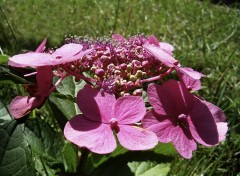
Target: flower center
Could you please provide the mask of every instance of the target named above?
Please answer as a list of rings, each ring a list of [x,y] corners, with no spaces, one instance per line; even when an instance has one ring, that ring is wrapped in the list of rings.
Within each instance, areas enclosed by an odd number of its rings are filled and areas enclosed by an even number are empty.
[[[179,122],[180,121],[182,121],[186,120],[187,116],[188,115],[182,114],[181,113],[178,117]]]
[[[110,125],[111,129],[115,131],[116,132],[118,132],[119,131],[118,122],[116,118],[111,118],[110,123]]]

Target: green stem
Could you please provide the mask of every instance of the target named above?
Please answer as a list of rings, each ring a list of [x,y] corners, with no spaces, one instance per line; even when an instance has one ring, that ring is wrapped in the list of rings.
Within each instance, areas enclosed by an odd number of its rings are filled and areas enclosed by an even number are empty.
[[[88,149],[84,148],[83,149],[82,147],[80,160],[77,167],[77,173],[82,174],[84,172],[84,168],[86,161],[88,157],[88,155],[90,151]]]

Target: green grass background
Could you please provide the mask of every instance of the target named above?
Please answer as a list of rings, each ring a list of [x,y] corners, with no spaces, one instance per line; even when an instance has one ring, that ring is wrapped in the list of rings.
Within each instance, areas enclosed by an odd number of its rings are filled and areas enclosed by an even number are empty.
[[[199,149],[191,160],[186,160],[179,157],[172,164],[170,175],[240,175],[240,56],[240,10],[235,6],[214,5],[207,1],[187,0],[87,0],[0,0],[0,46],[5,54],[12,55],[28,50],[34,50],[44,37],[48,37],[48,47],[60,46],[63,42],[66,35],[111,36],[112,33],[119,33],[125,36],[143,33],[146,35],[155,35],[162,41],[169,42],[175,46],[175,57],[181,61],[182,65],[191,67],[207,75],[203,80],[203,88],[199,93],[204,98],[222,108],[226,115],[229,126],[229,130],[227,140],[217,147],[211,148],[206,148],[199,146]]]

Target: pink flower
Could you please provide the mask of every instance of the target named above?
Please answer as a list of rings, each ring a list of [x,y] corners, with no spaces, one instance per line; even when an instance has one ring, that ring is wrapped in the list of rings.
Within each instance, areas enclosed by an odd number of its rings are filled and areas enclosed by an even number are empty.
[[[121,145],[126,148],[130,150],[145,150],[153,148],[159,141],[154,133],[139,127],[133,125],[140,121],[144,117],[146,110],[144,102],[142,98],[134,96],[121,97],[116,100],[114,96],[108,93],[100,92],[98,90],[88,87],[86,87],[79,91],[77,98],[77,102],[80,109],[83,114],[77,115],[70,120],[66,125],[64,129],[64,134],[67,139],[80,147],[87,147],[90,151],[101,154],[111,153],[116,147],[116,141],[114,137],[113,131],[115,131],[118,139]]]
[[[41,107],[49,95],[49,91],[52,84],[52,80],[53,74],[52,70],[50,66],[43,66],[37,68],[37,77],[36,75],[37,81],[37,90],[34,94],[36,95],[30,96],[18,96],[13,99],[10,104],[9,107],[10,114],[17,119],[22,117],[28,113],[33,109]]]
[[[76,44],[70,43],[64,45],[51,54],[49,53],[41,53],[37,51],[23,54],[19,54],[14,56],[10,58],[8,64],[15,67],[28,67],[26,66],[32,67],[47,66],[54,65],[58,65],[75,61],[82,58],[87,53],[91,52],[91,50],[82,51],[83,46],[79,44]],[[40,45],[39,51],[43,51],[41,46]]]
[[[197,142],[205,146],[211,146],[216,145],[220,142],[224,140],[227,132],[227,123],[225,123],[225,116],[223,112],[216,106],[204,100],[202,100],[191,94],[183,84],[177,81],[173,80],[169,80],[162,85],[153,84],[153,83],[148,86],[148,95],[149,101],[152,106],[154,110],[148,112],[142,121],[143,127],[147,129],[156,133],[160,142],[166,143],[171,142],[173,143],[177,150],[183,157],[188,159],[192,157],[192,151],[197,150]]]
[[[154,36],[150,36],[147,42],[143,45],[144,49],[145,49],[151,54],[158,60],[162,62],[165,66],[170,67],[175,69],[177,73],[181,80],[182,81],[184,82],[186,86],[193,90],[198,90],[201,88],[201,84],[200,80],[204,75],[190,68],[184,68],[180,65],[179,61],[174,58],[172,52],[174,50],[173,46],[167,43],[159,43],[156,37]]]

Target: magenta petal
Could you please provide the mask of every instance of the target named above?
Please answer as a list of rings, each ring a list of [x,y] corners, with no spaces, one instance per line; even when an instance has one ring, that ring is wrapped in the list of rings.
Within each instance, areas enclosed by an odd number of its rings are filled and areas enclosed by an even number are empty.
[[[157,47],[146,43],[143,45],[144,49],[145,49],[157,59],[163,63],[165,65],[169,67],[174,67],[176,62],[177,63],[179,62],[171,56],[171,55],[164,51],[159,47]]]
[[[217,126],[214,119],[213,115],[206,104],[202,103],[200,100],[196,99],[193,107],[192,110],[189,115],[191,117],[186,120],[188,120],[189,128],[193,137],[195,140],[203,145],[208,146],[215,145],[219,143],[219,136]]]
[[[118,98],[115,104],[113,111],[113,117],[114,117],[118,120],[119,124],[132,124],[140,121],[144,116],[146,112],[145,104],[143,99],[141,97],[133,96],[125,96],[127,97],[122,97]]]
[[[192,152],[196,150],[197,149],[197,145],[195,141],[192,139],[190,134],[187,133],[189,132],[183,131],[183,129],[179,126],[175,126],[177,127],[172,128],[171,133],[172,142],[176,149],[179,153],[182,156],[187,159],[190,159],[192,156]]]
[[[159,141],[165,143],[167,143],[171,141],[171,136],[170,132],[171,130],[174,126],[172,122],[165,116],[159,115],[155,113],[153,112],[155,111],[149,111],[144,117],[142,120],[142,126],[146,129],[153,132],[157,135]]]
[[[39,106],[43,103],[44,100],[42,99],[36,99],[35,97],[21,96],[16,96],[11,102],[9,106],[9,111],[11,115],[17,119],[21,118],[22,117],[28,113],[35,108]]]
[[[40,95],[45,97],[49,96],[49,90],[52,84],[53,72],[51,66],[44,66],[40,67],[37,67],[37,82],[38,90],[40,94]]]
[[[170,81],[166,81],[163,85],[163,87],[169,91],[174,99],[172,102],[176,102],[176,109],[177,115],[183,114],[187,113],[186,114],[192,109],[194,96],[188,91],[185,85],[178,81],[172,80],[168,80]]]
[[[49,65],[51,65],[50,61],[54,60],[53,59],[51,55],[52,54],[44,53],[26,53],[24,54],[19,54],[14,56],[10,58],[9,59],[8,65],[10,65],[16,67],[28,67],[26,66],[35,67]]]
[[[118,34],[112,34],[112,39],[116,41],[126,41],[126,40],[122,35]]]
[[[172,115],[176,114],[174,113],[176,108],[176,104],[174,99],[168,90],[164,88],[164,87],[157,84],[152,83],[148,85],[148,89],[147,90],[149,102],[157,113],[163,115],[168,115],[166,114]]]
[[[45,38],[35,51],[36,53],[40,53],[44,52],[47,40],[46,38]]]
[[[83,89],[78,92],[77,97],[77,103],[81,111],[86,117],[87,118],[94,121],[101,122],[109,123],[111,119],[113,116],[112,115],[113,105],[115,104],[116,100],[114,96],[104,92],[101,92],[93,88],[86,86]]]
[[[125,148],[129,150],[147,150],[152,148],[156,146],[158,142],[158,139],[156,135],[152,132],[139,127],[127,125],[119,125],[119,131],[117,134],[118,139],[120,144]]]
[[[91,151],[92,152],[100,154],[104,154],[111,153],[116,148],[117,144],[112,131],[110,127],[110,125],[92,121],[87,119],[82,115],[78,115],[74,117],[66,124],[66,125],[64,129],[64,135],[68,140],[77,145],[80,147],[85,147]]]
[[[81,52],[81,51],[83,47],[83,46],[79,44],[69,43],[70,44],[66,44],[61,47],[57,49],[56,50],[52,55],[55,57],[56,56],[66,57],[70,57],[76,55]]]
[[[152,44],[158,47],[160,47],[159,42],[157,38],[157,37],[154,36],[152,35],[148,37],[148,40],[149,44]]]
[[[201,89],[201,81],[198,79],[192,79],[194,78],[187,76],[189,75],[185,75],[180,73],[180,74],[177,75],[179,76],[181,80],[189,90],[194,90],[196,91]]]

